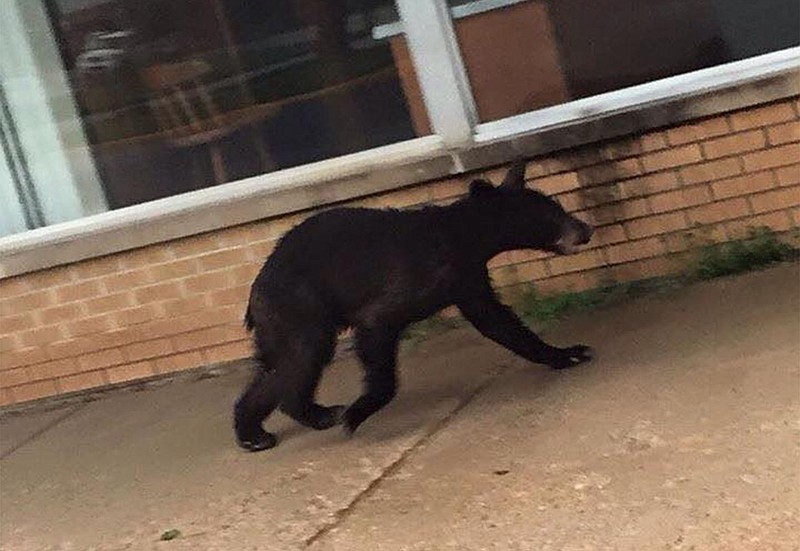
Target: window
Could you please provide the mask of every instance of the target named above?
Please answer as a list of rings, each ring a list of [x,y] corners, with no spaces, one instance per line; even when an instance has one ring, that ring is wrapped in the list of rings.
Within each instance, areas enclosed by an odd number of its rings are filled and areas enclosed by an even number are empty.
[[[658,0],[480,0],[469,2],[450,0],[456,34],[481,121],[490,121],[574,100],[795,46],[800,45],[800,4],[794,0]]]
[[[395,17],[391,2],[331,2],[324,0],[273,0],[264,3],[241,0],[47,0],[52,19],[110,207],[121,207],[407,139],[415,135],[389,45],[371,38],[372,25]]]

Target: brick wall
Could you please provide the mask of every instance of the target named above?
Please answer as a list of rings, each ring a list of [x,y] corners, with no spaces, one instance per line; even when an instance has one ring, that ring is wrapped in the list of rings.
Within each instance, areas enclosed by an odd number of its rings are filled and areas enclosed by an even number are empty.
[[[690,231],[719,240],[741,236],[749,226],[768,226],[779,232],[800,226],[800,100],[792,99],[622,139],[557,153],[530,163],[527,176],[534,186],[557,197],[567,210],[574,211],[598,227],[590,248],[570,257],[554,257],[534,252],[513,252],[500,255],[490,263],[496,285],[512,289],[515,284],[534,281],[544,292],[592,287],[611,278],[619,281],[659,275],[679,269]],[[249,356],[250,344],[240,324],[251,280],[279,237],[309,214],[305,213],[250,224],[2,280],[0,284],[0,404],[10,404],[163,374]],[[359,205],[404,207],[452,201],[464,192],[472,176],[430,183],[358,201]],[[502,178],[503,167],[486,173],[495,183]]]

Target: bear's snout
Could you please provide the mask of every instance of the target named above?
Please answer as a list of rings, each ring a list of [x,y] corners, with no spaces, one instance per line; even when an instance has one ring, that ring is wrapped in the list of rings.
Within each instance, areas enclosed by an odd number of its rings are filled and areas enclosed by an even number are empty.
[[[579,236],[577,243],[579,245],[583,245],[589,243],[594,232],[594,229],[588,224],[578,220],[577,222],[579,226],[578,232]]]

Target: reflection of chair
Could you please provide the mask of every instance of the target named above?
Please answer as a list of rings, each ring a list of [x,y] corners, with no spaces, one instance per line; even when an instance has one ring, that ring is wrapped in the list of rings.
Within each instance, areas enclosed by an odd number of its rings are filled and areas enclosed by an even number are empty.
[[[211,72],[211,66],[197,59],[183,62],[169,63],[149,66],[141,71],[142,78],[153,94],[150,103],[162,130],[176,146],[183,147],[207,145],[216,183],[223,183],[228,179],[218,141],[245,126],[249,126],[264,170],[269,170],[273,168],[261,137],[255,124],[260,121],[249,118],[231,117],[219,112],[202,79]]]

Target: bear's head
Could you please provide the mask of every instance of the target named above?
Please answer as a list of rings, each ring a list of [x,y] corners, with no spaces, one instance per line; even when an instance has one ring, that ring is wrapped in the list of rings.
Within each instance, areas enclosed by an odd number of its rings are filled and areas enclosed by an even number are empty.
[[[486,180],[474,180],[470,187],[470,200],[478,204],[481,210],[490,216],[492,231],[504,250],[523,249],[537,249],[562,254],[570,254],[576,251],[578,246],[588,243],[593,233],[591,226],[566,212],[557,201],[536,190],[526,188],[524,179],[525,163],[520,160],[513,164],[502,183],[496,187]]]

